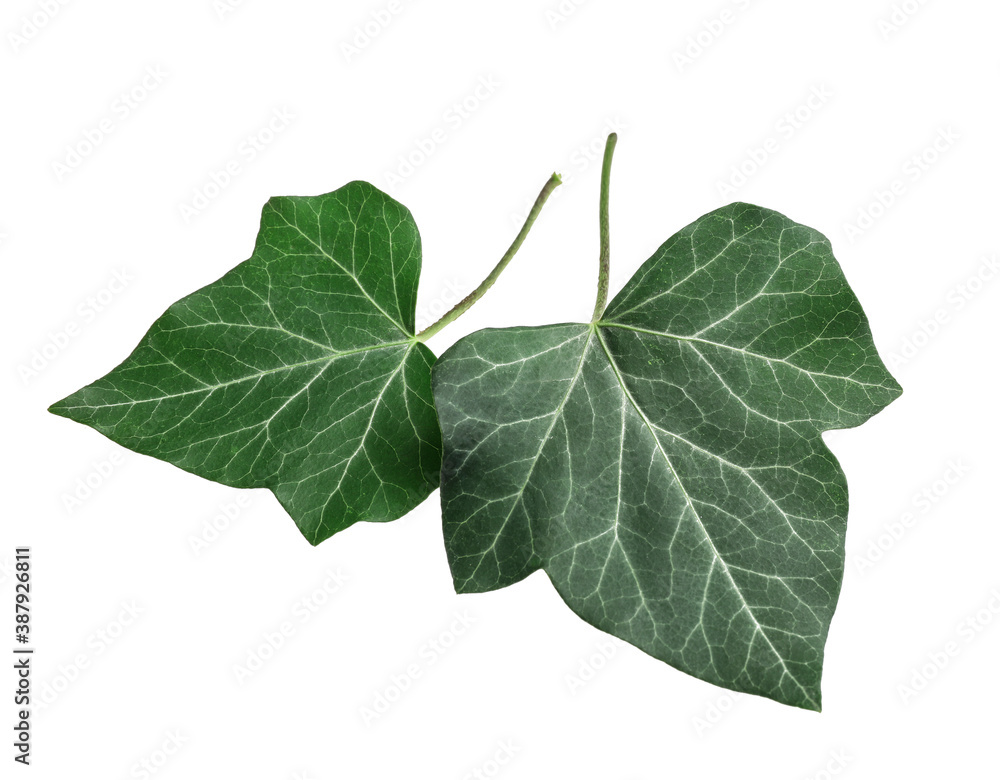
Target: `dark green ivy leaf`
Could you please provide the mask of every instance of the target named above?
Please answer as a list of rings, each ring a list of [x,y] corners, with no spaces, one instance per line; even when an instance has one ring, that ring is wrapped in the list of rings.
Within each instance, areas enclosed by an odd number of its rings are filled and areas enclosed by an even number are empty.
[[[334,192],[316,197],[277,197],[265,204],[254,255],[217,281],[173,304],[153,325],[132,354],[109,374],[52,406],[50,411],[90,426],[124,446],[232,487],[270,487],[310,542],[316,544],[359,520],[388,521],[404,515],[437,488],[441,456],[440,436],[430,390],[431,350],[414,339],[415,306],[421,263],[420,237],[409,210],[366,182],[354,182]]]
[[[877,355],[865,316],[824,236],[773,211],[735,203],[704,216],[668,240],[641,268],[596,323],[480,331],[461,340],[443,355],[434,368],[434,392],[446,450],[441,481],[445,543],[458,592],[501,589],[543,568],[569,606],[586,621],[701,679],[818,711],[824,645],[842,582],[848,497],[844,473],[820,436],[825,430],[858,426],[902,392]]]

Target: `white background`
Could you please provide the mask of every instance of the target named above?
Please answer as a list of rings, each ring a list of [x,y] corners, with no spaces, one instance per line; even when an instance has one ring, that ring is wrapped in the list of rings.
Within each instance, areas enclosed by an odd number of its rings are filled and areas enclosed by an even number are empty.
[[[33,546],[35,689],[50,704],[35,712],[33,766],[11,768],[14,704],[1,696],[3,777],[312,778],[467,777],[774,778],[996,777],[1000,580],[995,489],[997,287],[998,73],[996,2],[929,3],[843,2],[468,2],[432,0],[386,2],[83,2],[7,0],[0,19],[3,315],[4,516],[0,528],[0,562],[9,568],[15,544]],[[875,340],[906,393],[863,428],[826,435],[849,477],[851,500],[845,585],[827,648],[822,715],[728,694],[604,637],[565,608],[542,572],[503,592],[459,597],[451,590],[436,495],[398,523],[360,525],[312,549],[268,492],[230,490],[118,447],[88,428],[45,413],[46,406],[116,366],[169,303],[220,276],[250,254],[262,205],[270,195],[319,194],[361,177],[390,192],[414,211],[425,245],[419,304],[424,320],[479,282],[507,246],[528,205],[553,169],[566,176],[516,260],[477,308],[429,343],[437,353],[478,327],[586,320],[592,310],[596,276],[599,154],[609,124],[620,131],[612,188],[613,294],[662,240],[701,214],[737,198],[773,208],[826,233],[871,320]],[[181,212],[231,159],[241,171],[189,220]],[[295,115],[252,159],[241,144],[263,133],[275,111]],[[438,128],[446,139],[409,170],[399,166]],[[12,634],[12,576],[3,571],[3,635]],[[389,19],[366,45],[357,32],[374,14]],[[235,670],[262,648],[267,663],[240,680]],[[386,713],[365,722],[380,693],[395,699]],[[736,165],[750,172],[735,192],[722,192]],[[86,137],[102,124],[112,130],[87,154]],[[276,652],[265,643],[285,622],[292,628]],[[7,661],[3,690],[15,683]]]

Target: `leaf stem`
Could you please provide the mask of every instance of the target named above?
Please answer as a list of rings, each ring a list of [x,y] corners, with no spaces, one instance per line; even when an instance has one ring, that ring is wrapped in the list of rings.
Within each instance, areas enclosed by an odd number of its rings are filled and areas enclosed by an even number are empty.
[[[610,230],[609,207],[610,171],[614,151],[617,141],[617,133],[611,133],[607,139],[603,160],[600,199],[600,260],[597,297],[593,315],[593,322],[597,322],[603,314],[607,304],[610,273]]]
[[[517,252],[526,238],[532,226],[538,217],[543,206],[555,188],[561,184],[562,180],[559,174],[553,173],[537,197],[522,228],[507,251],[494,268],[478,287],[435,322],[415,336],[416,341],[424,342],[462,315],[478,301],[495,282]]]

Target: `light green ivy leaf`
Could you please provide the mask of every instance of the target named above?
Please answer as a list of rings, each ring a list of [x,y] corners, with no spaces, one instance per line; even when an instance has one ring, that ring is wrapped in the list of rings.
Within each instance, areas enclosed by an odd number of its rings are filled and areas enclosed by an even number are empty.
[[[458,592],[501,589],[543,568],[567,604],[585,620],[685,672],[719,685],[818,711],[824,646],[842,582],[848,497],[844,473],[821,437],[822,431],[859,425],[901,393],[876,352],[865,316],[825,237],[773,211],[736,203],[706,215],[673,236],[645,263],[595,323],[480,331],[459,341],[438,360],[432,375],[445,452],[441,481],[445,544]]]
[[[409,210],[367,183],[353,182],[331,193],[313,197],[276,197],[265,204],[254,254],[219,280],[173,304],[153,325],[132,354],[109,374],[52,406],[50,411],[90,426],[127,448],[168,461],[190,472],[233,487],[269,487],[313,545],[359,521],[389,521],[404,515],[437,488],[441,455],[440,436],[431,394],[430,373],[435,355],[414,337],[415,306],[421,263],[420,237]]]

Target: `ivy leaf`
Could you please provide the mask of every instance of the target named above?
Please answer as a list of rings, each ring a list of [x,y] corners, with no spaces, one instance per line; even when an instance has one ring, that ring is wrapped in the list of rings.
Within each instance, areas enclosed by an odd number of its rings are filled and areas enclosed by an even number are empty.
[[[183,469],[230,486],[270,488],[310,542],[316,544],[359,520],[388,521],[404,515],[437,488],[441,455],[440,436],[431,394],[430,373],[435,355],[414,337],[415,306],[421,263],[420,237],[410,211],[366,182],[353,182],[334,192],[314,197],[276,197],[265,205],[253,255],[217,281],[173,304],[153,325],[132,354],[109,374],[52,406],[50,411],[88,425],[127,448],[171,462]]]
[[[432,375],[445,452],[441,483],[445,543],[457,591],[484,592],[514,583],[543,568],[566,603],[583,619],[689,674],[732,689],[766,696],[787,704],[818,710],[824,645],[841,586],[848,500],[845,476],[821,437],[822,431],[859,425],[902,392],[877,355],[866,318],[824,236],[775,212],[735,203],[704,216],[668,240],[642,267],[595,323],[480,331],[459,341],[440,358]]]

